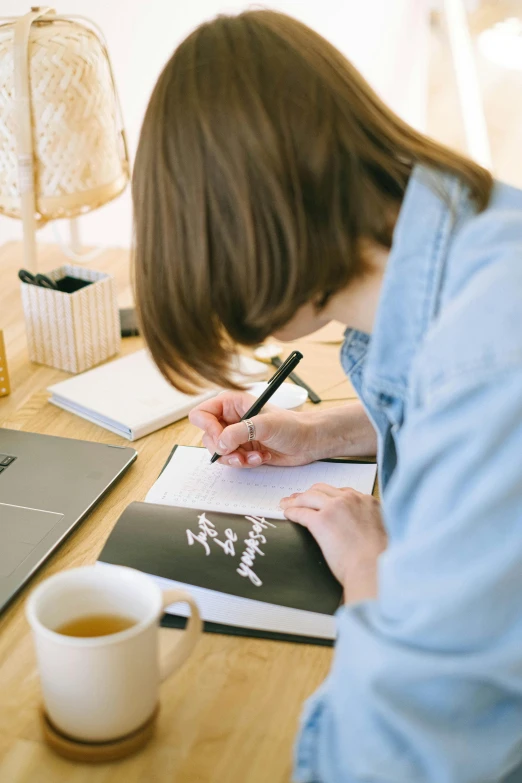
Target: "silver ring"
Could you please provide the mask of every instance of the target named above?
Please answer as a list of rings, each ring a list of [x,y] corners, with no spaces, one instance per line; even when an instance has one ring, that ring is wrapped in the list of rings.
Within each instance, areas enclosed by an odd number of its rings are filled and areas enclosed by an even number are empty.
[[[256,434],[255,425],[251,419],[244,420],[245,425],[246,424],[248,432],[248,442],[252,441],[256,439]]]

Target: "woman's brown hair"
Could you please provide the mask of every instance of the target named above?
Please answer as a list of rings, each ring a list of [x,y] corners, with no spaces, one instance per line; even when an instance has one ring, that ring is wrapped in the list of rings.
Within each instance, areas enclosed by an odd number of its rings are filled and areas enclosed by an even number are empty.
[[[189,391],[206,381],[230,386],[230,357],[234,344],[255,345],[289,322],[300,306],[312,301],[320,306],[360,271],[359,240],[372,240],[387,247],[391,246],[390,208],[400,204],[413,164],[420,163],[456,176],[466,185],[478,211],[487,205],[492,185],[491,175],[480,166],[413,130],[384,105],[353,66],[332,45],[302,23],[275,11],[253,11],[234,16],[221,16],[199,27],[178,47],[157,82],[145,116],[134,169],[133,190],[135,217],[135,287],[142,332],[161,372],[178,388]]]

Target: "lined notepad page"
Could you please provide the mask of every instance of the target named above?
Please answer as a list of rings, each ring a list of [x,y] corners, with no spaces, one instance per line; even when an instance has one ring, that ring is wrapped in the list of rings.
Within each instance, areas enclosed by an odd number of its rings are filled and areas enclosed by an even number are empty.
[[[202,448],[179,446],[161,475],[146,496],[146,502],[193,508],[203,511],[224,511],[241,515],[250,514],[276,519],[285,519],[278,501],[290,494],[307,490],[314,484],[321,482],[337,487],[350,487],[368,495],[372,492],[376,475],[376,465],[372,463],[317,462],[297,467],[275,467],[267,465],[250,469],[233,468],[215,463],[211,465],[209,452]]]

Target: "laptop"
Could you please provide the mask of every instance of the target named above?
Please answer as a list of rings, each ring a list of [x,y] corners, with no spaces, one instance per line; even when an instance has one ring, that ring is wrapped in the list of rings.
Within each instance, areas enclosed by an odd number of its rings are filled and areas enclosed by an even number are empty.
[[[0,612],[51,553],[87,514],[137,457],[135,449],[0,428]]]

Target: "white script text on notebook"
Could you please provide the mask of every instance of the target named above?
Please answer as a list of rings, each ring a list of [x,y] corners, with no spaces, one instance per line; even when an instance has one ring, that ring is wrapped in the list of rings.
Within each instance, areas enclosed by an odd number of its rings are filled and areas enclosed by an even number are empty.
[[[213,630],[223,633],[241,633],[317,643],[331,643],[336,637],[335,613],[342,599],[342,588],[331,572],[320,549],[308,530],[283,518],[279,503],[282,496],[305,490],[320,480],[338,487],[350,486],[364,493],[372,492],[376,474],[376,464],[341,461],[322,461],[299,467],[264,467],[249,469],[237,469],[210,463],[210,454],[203,448],[176,446],[159,479],[149,492],[145,503],[131,503],[122,514],[100,555],[103,566],[122,565],[138,569],[150,575],[162,588],[173,587],[188,589],[197,600],[204,622],[216,625]],[[177,604],[165,610],[171,617],[167,624],[178,626],[186,608]]]

